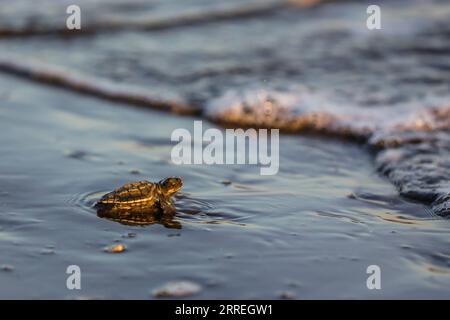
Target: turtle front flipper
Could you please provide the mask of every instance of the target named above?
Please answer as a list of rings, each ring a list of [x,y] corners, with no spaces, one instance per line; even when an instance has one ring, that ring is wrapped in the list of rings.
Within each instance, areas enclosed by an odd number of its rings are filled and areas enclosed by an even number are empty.
[[[176,209],[173,202],[170,198],[162,196],[160,196],[159,203],[160,207],[163,212],[164,215],[173,215],[176,213]]]

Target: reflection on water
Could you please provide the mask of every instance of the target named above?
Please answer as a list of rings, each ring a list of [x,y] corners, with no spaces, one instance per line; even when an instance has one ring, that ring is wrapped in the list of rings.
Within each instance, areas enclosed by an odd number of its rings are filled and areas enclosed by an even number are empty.
[[[159,223],[167,228],[180,229],[182,228],[181,222],[174,220],[174,214],[165,214],[158,208],[140,208],[132,209],[134,208],[125,209],[112,206],[110,207],[106,206],[102,206],[97,208],[97,213],[98,217],[107,219],[118,222],[125,225],[136,226],[144,226]]]

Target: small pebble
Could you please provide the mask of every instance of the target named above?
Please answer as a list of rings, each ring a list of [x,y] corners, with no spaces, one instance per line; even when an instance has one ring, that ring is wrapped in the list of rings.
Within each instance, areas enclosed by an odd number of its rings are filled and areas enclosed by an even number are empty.
[[[109,253],[121,253],[125,251],[126,250],[126,246],[122,244],[119,244],[111,246],[105,248],[105,251]]]
[[[178,237],[182,234],[179,233],[175,233],[177,234],[168,234],[168,237]]]
[[[138,235],[135,233],[131,232],[129,233],[128,233],[122,236],[122,238],[134,238]]]
[[[40,252],[40,254],[45,255],[51,255],[55,253],[55,251],[51,249],[42,249]]]
[[[0,265],[0,269],[1,271],[10,272],[14,271],[14,267],[12,265],[2,264],[4,265]]]
[[[200,285],[196,283],[189,281],[174,281],[168,283],[161,287],[153,291],[153,296],[160,298],[177,298],[190,296],[199,293],[202,289]]]
[[[287,285],[292,288],[297,288],[301,287],[301,283],[296,281],[289,281]]]
[[[218,280],[214,279],[211,279],[207,281],[206,286],[211,287],[216,287],[220,285],[220,282]]]
[[[89,154],[85,151],[79,150],[75,150],[77,151],[71,151],[66,153],[66,154],[69,158],[80,159],[85,159],[88,155]]]
[[[291,300],[296,299],[296,297],[294,293],[288,291],[284,291],[279,294],[279,298],[282,299]]]

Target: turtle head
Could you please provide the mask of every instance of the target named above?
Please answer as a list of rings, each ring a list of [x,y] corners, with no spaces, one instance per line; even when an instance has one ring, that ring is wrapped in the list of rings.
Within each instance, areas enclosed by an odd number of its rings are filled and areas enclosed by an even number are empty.
[[[169,177],[158,182],[158,184],[163,195],[170,197],[181,189],[183,183],[182,178],[178,177]]]

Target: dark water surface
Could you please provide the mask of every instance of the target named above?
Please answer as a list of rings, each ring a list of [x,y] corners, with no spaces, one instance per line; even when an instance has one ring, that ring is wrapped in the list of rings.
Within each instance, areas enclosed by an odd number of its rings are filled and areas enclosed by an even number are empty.
[[[42,82],[54,82],[74,91],[62,90],[0,73],[0,298],[154,298],[153,291],[167,282],[185,280],[195,282],[203,289],[194,298],[450,298],[450,223],[444,216],[450,212],[450,189],[449,26],[450,7],[447,1],[383,1],[383,32],[369,32],[365,27],[367,2],[345,1],[310,8],[288,5],[281,1],[182,1],[81,1],[87,29],[97,31],[87,35],[73,36],[52,32],[65,27],[65,2],[42,1],[36,9],[24,0],[14,2],[0,12],[0,69]],[[171,134],[176,127],[192,130],[194,120],[204,119],[204,128],[218,123],[282,128],[299,134],[307,129],[327,136],[288,134],[280,136],[280,172],[274,176],[261,176],[257,166],[177,166],[170,162]],[[129,226],[97,217],[93,205],[100,196],[125,183],[145,179],[156,181],[172,174],[184,177],[184,188],[175,201],[178,212],[169,228],[157,222],[144,227]],[[174,105],[194,106],[200,115],[182,117],[82,95],[75,90],[119,101],[137,101],[144,105],[178,110]],[[69,291],[66,287],[66,267],[75,264],[82,270],[82,291]],[[382,290],[367,290],[367,266],[379,265],[382,273]],[[116,244],[127,245],[124,253],[107,253],[104,248]],[[266,115],[266,101],[275,101]],[[349,136],[365,143],[346,142]]]

